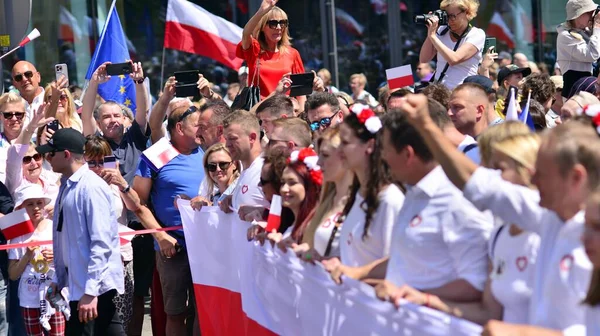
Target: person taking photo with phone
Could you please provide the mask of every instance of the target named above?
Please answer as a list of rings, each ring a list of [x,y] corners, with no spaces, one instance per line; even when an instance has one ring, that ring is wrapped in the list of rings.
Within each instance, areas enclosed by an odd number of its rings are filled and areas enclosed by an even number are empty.
[[[451,90],[463,82],[466,77],[476,75],[478,71],[478,66],[482,59],[482,53],[485,41],[485,33],[482,29],[472,26],[469,22],[476,17],[479,6],[479,0],[443,0],[440,6],[441,12],[435,13],[446,13],[441,21],[439,15],[433,15],[427,18],[426,22],[427,28],[427,37],[421,48],[419,62],[423,63],[430,62],[437,54],[438,60],[435,81],[443,84]]]

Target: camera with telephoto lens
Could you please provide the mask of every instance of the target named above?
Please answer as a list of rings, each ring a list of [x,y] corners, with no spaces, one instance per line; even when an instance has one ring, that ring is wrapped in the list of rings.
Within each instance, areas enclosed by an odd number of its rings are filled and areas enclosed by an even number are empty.
[[[598,14],[599,12],[600,14],[600,5],[598,5],[593,14],[592,17],[591,21],[593,22],[595,19],[595,18]]]
[[[415,15],[414,20],[415,24],[423,24],[423,25],[427,24],[427,20],[435,16],[439,17],[439,23],[438,23],[440,26],[449,24],[448,23],[448,15],[446,11],[442,10],[437,10],[430,14]]]

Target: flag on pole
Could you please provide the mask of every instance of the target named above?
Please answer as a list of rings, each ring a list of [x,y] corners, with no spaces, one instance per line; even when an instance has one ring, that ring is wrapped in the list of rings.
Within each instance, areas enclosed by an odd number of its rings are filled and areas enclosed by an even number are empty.
[[[101,35],[97,45],[85,78],[89,81],[97,68],[105,62],[119,63],[123,63],[130,59],[127,42],[115,5],[115,1],[113,1]],[[135,115],[136,109],[136,93],[135,86],[132,79],[129,75],[114,76],[106,83],[99,85],[98,94],[104,99],[108,101],[113,101],[124,105],[131,109]]]
[[[242,39],[242,28],[224,19],[209,12],[201,7],[186,0],[169,0],[167,11],[164,43],[164,47],[204,56],[217,61],[237,71],[241,67],[243,60],[236,57],[236,51],[237,45]]]
[[[150,167],[155,172],[159,170],[179,154],[179,152],[172,146],[170,142],[167,138],[163,137],[153,145],[144,151],[142,152],[141,159],[145,161]]]
[[[526,124],[530,129],[530,130],[535,131],[535,126],[533,122],[532,118],[529,112],[530,106],[531,94],[531,90],[528,95],[528,97],[525,108],[523,109],[521,113],[518,117],[518,120]]]
[[[506,112],[505,114],[507,122],[509,120],[519,120],[517,103],[516,96],[516,89],[515,87],[511,87],[510,86],[508,95],[506,101]]]
[[[0,228],[5,238],[9,240],[22,236],[29,233],[34,232],[34,228],[29,216],[25,208],[17,210],[4,216],[0,218]]]
[[[267,220],[267,224],[264,231],[268,232],[279,229],[281,222],[281,217],[282,207],[281,196],[277,195],[273,195],[271,203],[271,206],[269,210],[269,215]]]
[[[403,66],[397,67],[386,70],[386,75],[389,88],[391,90],[414,85],[414,79],[412,71],[411,65],[405,65]]]
[[[24,46],[28,43],[32,41],[40,36],[40,33],[38,29],[34,27],[33,31],[32,31],[19,43],[19,47],[23,47]]]

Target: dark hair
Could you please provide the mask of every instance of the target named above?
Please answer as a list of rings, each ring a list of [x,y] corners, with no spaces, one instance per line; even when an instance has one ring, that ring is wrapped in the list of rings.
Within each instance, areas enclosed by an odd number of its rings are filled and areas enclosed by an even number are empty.
[[[388,131],[390,136],[391,142],[397,152],[399,152],[407,146],[411,146],[418,157],[425,162],[429,162],[433,160],[433,155],[430,151],[425,142],[419,133],[408,121],[404,114],[400,111],[396,110],[392,110],[382,117],[383,128]],[[429,99],[429,103],[435,105],[436,102]]]
[[[109,156],[113,153],[110,145],[107,140],[105,140],[102,136],[98,135],[88,135],[86,138],[85,150],[84,150],[86,158],[95,158]]]
[[[288,97],[282,94],[277,94],[272,96],[261,102],[255,111],[257,115],[262,112],[268,111],[271,116],[275,118],[279,118],[283,115],[292,116],[294,115],[294,109],[292,100]]]
[[[432,98],[428,97],[428,102],[429,114],[432,119],[440,129],[444,129],[447,125],[454,124],[449,116],[447,109],[440,103]]]
[[[287,163],[287,167],[293,170],[302,178],[305,191],[305,197],[300,206],[297,217],[295,220],[295,224],[292,230],[291,236],[297,243],[301,242],[305,230],[311,219],[319,199],[321,189],[321,185],[315,184],[311,179],[309,170],[303,162]]]
[[[305,104],[305,111],[312,110],[316,109],[326,104],[330,105],[333,113],[340,111],[340,104],[337,98],[334,94],[326,92],[318,92],[309,96]]]
[[[359,120],[355,113],[351,113],[343,119],[344,124],[351,128],[356,136],[364,143],[374,138],[375,144],[373,153],[368,157],[369,167],[367,189],[363,204],[360,204],[361,208],[365,210],[365,224],[362,236],[364,240],[368,235],[368,230],[371,224],[374,214],[379,206],[379,191],[385,186],[390,184],[392,180],[389,174],[389,170],[387,166],[383,161],[381,157],[381,131],[373,135]],[[356,195],[360,188],[360,182],[356,175],[350,188],[348,200],[342,212],[342,218],[348,215],[353,206],[356,199]]]
[[[526,78],[523,84],[522,88],[523,96],[527,97],[529,92],[531,92],[531,99],[536,101],[540,103],[540,104],[544,104],[552,98],[556,90],[555,85],[547,74],[539,74],[535,73],[537,74],[532,74]]]
[[[448,108],[451,94],[451,92],[444,84],[434,83],[436,84],[431,84],[424,88],[421,92],[428,97],[440,103],[443,107]]]
[[[267,175],[270,184],[277,194],[279,194],[282,178],[283,171],[287,165],[287,158],[291,152],[287,148],[275,147],[274,148],[268,149],[264,155],[264,165],[269,165]],[[294,218],[293,212],[288,208],[282,208],[281,217],[281,224],[277,232],[283,233],[290,227],[293,222]]]
[[[533,95],[530,104],[529,109],[529,113],[531,117],[536,131],[541,131],[547,128],[547,125],[545,117],[545,111],[543,107],[539,101],[533,100]],[[526,104],[526,99],[522,100],[520,105],[524,108]]]
[[[214,126],[223,126],[223,121],[227,115],[231,114],[231,109],[223,100],[219,99],[208,99],[206,103],[200,107],[200,114],[204,113],[206,110],[211,109],[213,113],[210,119],[210,124]]]
[[[393,98],[401,98],[409,94],[411,94],[411,91],[407,89],[403,88],[396,90],[390,93],[387,99],[387,103]]]

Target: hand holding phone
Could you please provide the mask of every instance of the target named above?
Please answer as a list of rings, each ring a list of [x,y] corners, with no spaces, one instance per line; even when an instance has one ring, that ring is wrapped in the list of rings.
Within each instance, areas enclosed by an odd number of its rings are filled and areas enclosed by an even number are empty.
[[[117,168],[115,156],[106,156],[104,157],[104,161],[103,168],[106,169],[115,169]]]
[[[54,132],[55,132],[60,128],[60,124],[58,120],[54,119],[56,120],[54,120],[47,124],[47,129],[52,130]]]
[[[123,62],[125,63],[107,64],[106,67],[106,74],[110,76],[114,76],[127,74],[131,74],[133,71],[132,63],[128,62]]]
[[[289,97],[293,97],[305,95],[310,95],[313,90],[313,84],[315,76],[311,71],[307,73],[297,74],[293,74],[289,76],[290,80],[292,81],[290,89]]]
[[[66,81],[65,85],[61,86],[62,87],[67,87],[69,86],[69,82],[68,69],[67,64],[56,64],[55,67],[55,75],[56,81],[58,84],[61,79],[63,76]]]

